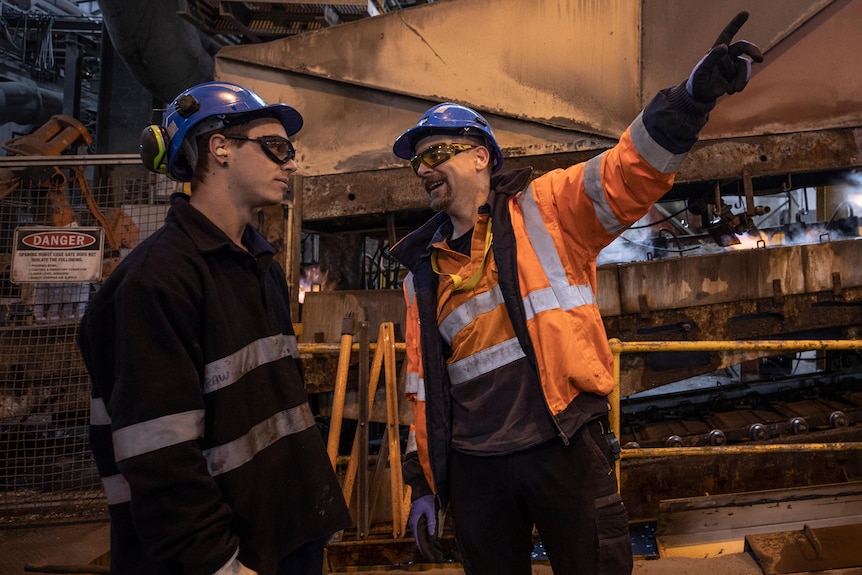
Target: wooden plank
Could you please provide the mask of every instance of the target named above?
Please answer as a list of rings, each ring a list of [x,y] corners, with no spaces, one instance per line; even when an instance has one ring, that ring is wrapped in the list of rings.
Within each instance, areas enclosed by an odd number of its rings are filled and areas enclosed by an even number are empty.
[[[819,528],[854,524],[862,522],[862,481],[838,484],[752,492],[661,501],[656,533],[656,541],[660,557],[682,557],[705,558],[744,551],[745,536],[802,529],[804,525]]]

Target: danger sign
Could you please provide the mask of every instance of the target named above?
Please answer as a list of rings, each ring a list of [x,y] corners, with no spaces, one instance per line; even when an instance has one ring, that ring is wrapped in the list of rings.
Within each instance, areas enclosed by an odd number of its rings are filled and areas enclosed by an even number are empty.
[[[101,227],[87,228],[75,227],[71,228],[29,227],[15,229],[11,276],[12,283],[99,282],[101,277],[103,242],[103,231]]]
[[[22,244],[26,246],[41,249],[75,249],[82,248],[93,245],[97,242],[97,238],[93,234],[77,231],[36,231],[28,234],[21,238]]]

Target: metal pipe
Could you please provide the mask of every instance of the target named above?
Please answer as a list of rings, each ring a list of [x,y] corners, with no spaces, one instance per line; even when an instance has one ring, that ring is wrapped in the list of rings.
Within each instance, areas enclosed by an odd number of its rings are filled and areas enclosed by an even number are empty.
[[[81,154],[77,155],[47,156],[0,156],[0,168],[18,168],[52,166],[82,166],[105,165],[141,165],[141,159],[139,154]]]
[[[63,93],[41,88],[31,81],[5,81],[0,83],[0,125],[13,122],[22,125],[40,125],[46,122],[52,116],[63,112]]]
[[[701,456],[762,453],[782,453],[847,451],[862,450],[862,442],[831,442],[827,443],[772,444],[722,446],[677,447],[661,448],[625,448],[620,452],[623,459],[641,459],[663,457],[686,456]]]
[[[623,342],[616,338],[611,338],[609,342],[613,354],[678,351],[763,351],[767,352],[778,351],[823,350],[862,350],[862,340],[741,340],[721,341],[717,340],[673,342],[661,341]]]

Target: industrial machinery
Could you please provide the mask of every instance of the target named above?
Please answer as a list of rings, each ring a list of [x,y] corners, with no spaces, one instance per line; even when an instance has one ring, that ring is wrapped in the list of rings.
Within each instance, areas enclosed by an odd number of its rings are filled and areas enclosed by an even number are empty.
[[[6,169],[0,177],[0,199],[17,190],[25,190],[43,198],[35,198],[34,205],[38,206],[33,216],[35,224],[59,227],[81,223],[69,199],[69,178],[60,167],[51,164],[51,160],[47,159],[30,167],[16,170]],[[35,156],[48,158],[62,155],[68,151],[92,144],[92,136],[84,125],[74,118],[64,115],[54,115],[46,123],[30,134],[13,138],[1,144],[8,156]],[[122,248],[133,248],[137,240],[138,229],[130,217],[119,210],[115,210],[105,217],[90,189],[83,166],[68,166],[68,168],[86,205],[93,217],[104,230],[107,245],[111,252],[117,252]]]

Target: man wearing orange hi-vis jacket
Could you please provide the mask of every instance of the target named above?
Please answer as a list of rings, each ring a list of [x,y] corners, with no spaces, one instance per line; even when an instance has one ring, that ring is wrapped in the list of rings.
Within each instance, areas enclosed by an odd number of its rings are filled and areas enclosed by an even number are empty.
[[[440,528],[436,513],[449,507],[465,572],[469,575],[525,575],[531,573],[532,532],[536,527],[555,574],[628,574],[633,567],[627,512],[618,491],[614,461],[620,449],[608,422],[608,395],[613,389],[612,356],[596,300],[596,259],[600,251],[640,218],[672,187],[676,171],[698,137],[719,97],[742,90],[750,79],[751,64],[763,60],[760,49],[749,41],[731,41],[749,16],[743,11],[730,22],[684,82],[659,92],[634,120],[614,147],[587,161],[533,178],[529,168],[501,172],[504,156],[488,121],[473,109],[454,103],[437,104],[394,141],[394,155],[409,160],[438,214],[392,247],[391,254],[411,271],[404,283],[408,310],[406,340],[416,411],[416,449],[406,454],[402,471],[413,492],[410,525],[420,549],[431,561],[437,553],[432,539]]]

